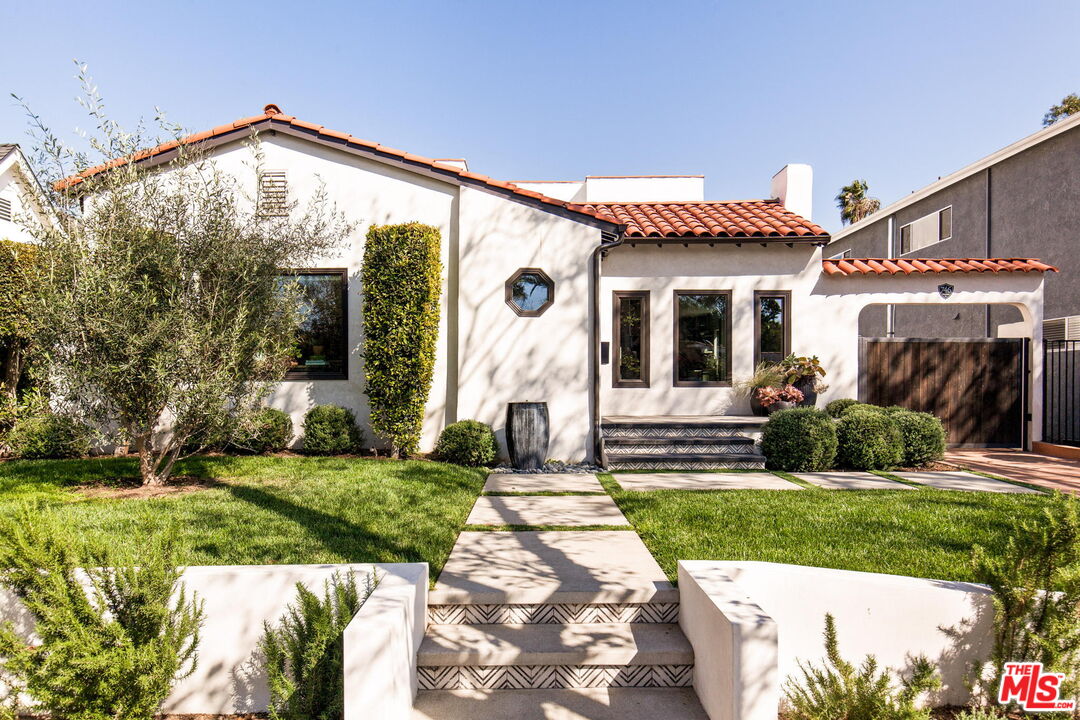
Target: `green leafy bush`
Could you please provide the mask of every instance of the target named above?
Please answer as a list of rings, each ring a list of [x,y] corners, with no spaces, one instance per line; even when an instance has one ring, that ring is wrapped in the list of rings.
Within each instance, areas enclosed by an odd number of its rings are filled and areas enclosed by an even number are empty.
[[[88,455],[90,450],[89,431],[85,425],[69,417],[53,414],[45,414],[18,419],[4,440],[14,456],[24,459],[59,458],[74,458]]]
[[[352,410],[332,405],[318,405],[307,412],[304,419],[303,449],[305,453],[316,455],[337,455],[357,452],[360,448],[363,438]]]
[[[43,711],[53,717],[83,720],[149,720],[156,715],[177,680],[189,676],[196,666],[199,631],[203,619],[201,602],[184,590],[175,561],[177,553],[171,533],[151,535],[137,565],[129,559],[121,559],[105,546],[91,548],[78,544],[43,507],[25,507],[15,518],[0,519],[0,582],[18,597],[33,618],[40,643],[31,647],[10,621],[0,628],[0,652],[5,670],[13,675]]]
[[[343,714],[343,632],[373,588],[373,580],[369,580],[362,597],[353,575],[349,573],[344,578],[337,574],[325,585],[322,599],[297,582],[297,601],[289,606],[276,627],[266,623],[260,646],[265,659],[270,696],[269,711],[270,720],[337,720]]]
[[[492,464],[498,454],[499,447],[493,429],[486,424],[475,420],[463,420],[447,426],[441,433],[435,449],[435,455],[439,460],[465,466],[484,466]]]
[[[995,612],[993,645],[990,657],[977,675],[984,698],[992,699],[1000,685],[1005,662],[1040,661],[1047,672],[1059,672],[1065,675],[1061,698],[1076,698],[1080,693],[1080,616],[1076,613],[1080,603],[1080,506],[1075,498],[1055,492],[1050,505],[1043,509],[1042,516],[1032,521],[1015,521],[1002,552],[992,553],[979,546],[974,547],[973,558],[976,579],[992,588]]]
[[[910,467],[916,467],[944,457],[946,446],[946,434],[944,426],[940,419],[929,413],[914,411],[897,407],[886,408],[887,414],[894,420],[900,432],[902,440],[902,465]]]
[[[792,720],[930,720],[930,710],[917,708],[916,703],[921,693],[940,687],[940,680],[932,664],[924,656],[913,659],[911,677],[902,681],[897,689],[889,670],[879,670],[877,660],[871,655],[867,655],[858,669],[840,656],[834,618],[827,613],[824,633],[827,662],[823,668],[799,661],[802,679],[788,678],[783,687],[789,711],[786,717]]]
[[[851,407],[862,405],[860,401],[849,398],[841,398],[830,402],[825,406],[825,410],[831,418],[840,418],[846,410]]]
[[[26,370],[32,335],[32,296],[40,266],[39,252],[37,246],[0,239],[0,393],[14,397]]]
[[[833,466],[837,450],[837,434],[834,421],[824,411],[808,407],[780,411],[773,414],[763,428],[761,449],[766,458],[766,468],[791,472],[808,472],[830,470]]]
[[[440,237],[438,228],[417,223],[373,227],[367,233],[362,272],[364,295],[363,317],[365,338],[364,364],[373,433],[389,441],[394,456],[416,452],[419,443],[422,420],[432,381],[438,332],[441,284]]]
[[[894,419],[881,409],[871,406],[860,406],[847,409],[836,424],[838,444],[837,461],[841,467],[859,470],[881,470],[896,467],[903,460],[903,442],[900,431]]]
[[[243,422],[235,435],[231,445],[238,450],[259,454],[280,452],[286,449],[293,436],[293,423],[289,414],[274,408],[265,407]]]

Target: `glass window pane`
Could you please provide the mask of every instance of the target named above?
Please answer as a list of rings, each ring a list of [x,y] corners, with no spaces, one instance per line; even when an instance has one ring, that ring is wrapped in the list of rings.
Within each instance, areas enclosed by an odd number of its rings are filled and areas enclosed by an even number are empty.
[[[643,380],[642,355],[643,315],[643,298],[639,296],[622,296],[619,301],[619,380]]]
[[[951,227],[951,220],[952,208],[950,207],[942,210],[939,215],[939,240],[942,240],[950,238],[952,234]]]
[[[759,349],[760,359],[765,361],[776,362],[782,359],[784,354],[786,313],[785,302],[785,296],[764,296],[759,298]]]
[[[300,288],[300,303],[301,321],[297,336],[297,353],[290,371],[309,373],[346,374],[346,339],[344,293],[346,279],[342,273],[317,273],[286,276]]]
[[[906,254],[912,250],[911,245],[911,225],[900,227],[900,254]]]
[[[519,309],[526,312],[533,312],[538,310],[550,299],[551,287],[538,273],[524,273],[515,280],[512,286],[512,300]]]
[[[679,294],[677,305],[677,380],[687,382],[726,382],[730,380],[728,321],[729,302],[726,294]]]

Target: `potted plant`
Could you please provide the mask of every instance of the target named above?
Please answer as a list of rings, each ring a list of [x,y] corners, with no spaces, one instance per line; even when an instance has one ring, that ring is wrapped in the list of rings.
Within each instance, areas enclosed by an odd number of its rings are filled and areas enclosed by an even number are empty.
[[[816,355],[808,357],[791,354],[781,361],[779,367],[784,383],[792,385],[799,390],[803,397],[799,402],[800,406],[814,406],[819,392],[823,391],[828,387],[819,380],[827,374]]]
[[[788,384],[781,387],[763,387],[758,389],[755,394],[762,405],[770,415],[775,412],[796,407],[804,398],[803,393],[793,385]]]
[[[783,377],[777,364],[766,362],[761,362],[756,367],[753,374],[747,378],[734,383],[733,388],[735,392],[748,397],[751,411],[756,416],[764,416],[768,414],[767,409],[761,403],[756,392],[762,388],[777,388],[783,385]]]

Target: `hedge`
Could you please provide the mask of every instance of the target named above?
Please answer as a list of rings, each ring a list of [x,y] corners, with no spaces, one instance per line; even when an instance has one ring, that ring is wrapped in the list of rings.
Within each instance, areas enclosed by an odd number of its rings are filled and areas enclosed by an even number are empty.
[[[825,411],[833,418],[838,418],[842,416],[845,411],[849,408],[864,405],[860,401],[849,398],[842,398],[829,402],[825,407]]]
[[[486,466],[492,464],[497,456],[499,448],[494,432],[489,425],[475,420],[463,420],[448,425],[441,434],[435,449],[435,455],[438,460],[465,466]]]
[[[31,333],[31,315],[32,291],[37,264],[36,247],[4,239],[0,239],[0,392],[14,393],[24,369]]]
[[[778,470],[790,472],[807,472],[824,471],[832,469],[837,450],[837,434],[835,424],[826,412],[812,407],[805,407],[779,411],[773,414],[763,427],[761,449],[766,458],[766,467],[771,470]]]
[[[80,422],[61,415],[47,414],[19,419],[4,439],[13,456],[23,459],[74,458],[86,456],[90,451],[90,434],[88,428]]]
[[[303,426],[303,451],[308,454],[317,455],[337,455],[359,452],[363,437],[357,425],[354,413],[349,409],[331,405],[318,405],[308,411],[305,416]]]
[[[895,467],[903,461],[903,440],[898,426],[893,417],[882,409],[874,406],[848,408],[836,424],[838,444],[837,459],[839,466],[857,470],[883,470]]]
[[[896,424],[900,432],[902,440],[902,464],[908,467],[916,467],[944,457],[946,446],[946,432],[942,421],[932,414],[898,407],[890,407],[885,410]]]
[[[289,414],[274,408],[264,407],[243,423],[230,444],[234,449],[259,454],[284,451],[293,437],[293,423]]]
[[[432,381],[439,321],[439,304],[441,289],[440,230],[417,222],[398,225],[373,226],[367,234],[362,271],[364,299],[363,314],[365,345],[363,353],[367,395],[370,401],[372,430],[389,442],[394,455],[414,453],[418,448],[424,411]]]

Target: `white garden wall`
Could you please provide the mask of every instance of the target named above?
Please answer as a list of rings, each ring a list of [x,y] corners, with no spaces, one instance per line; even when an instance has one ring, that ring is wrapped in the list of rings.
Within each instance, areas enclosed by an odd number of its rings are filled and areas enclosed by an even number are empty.
[[[926,655],[940,670],[944,687],[925,700],[932,705],[961,704],[970,697],[964,679],[971,662],[988,657],[992,643],[992,595],[983,585],[770,563],[748,562],[683,561],[679,562],[680,625],[696,651],[694,686],[711,720],[762,720],[775,718],[784,680],[798,672],[798,659],[820,663],[824,654],[823,633],[825,612],[835,616],[841,654],[857,664],[867,654],[874,654],[882,666],[905,672],[913,655]]]
[[[268,701],[266,678],[257,652],[265,622],[276,622],[296,596],[295,584],[299,582],[321,596],[323,585],[336,573],[354,572],[359,586],[374,573],[379,583],[346,630],[344,641],[345,657],[346,719],[353,720],[370,717],[407,718],[416,689],[416,653],[425,630],[428,577],[427,563],[400,564],[288,565],[260,566],[201,566],[185,568],[182,579],[189,593],[194,592],[204,604],[205,619],[198,648],[198,665],[193,675],[179,682],[165,703],[164,713],[199,714],[266,712]],[[32,621],[17,600],[5,591],[0,591],[0,620],[13,620],[18,628],[32,640]],[[378,703],[385,715],[371,714],[372,703]]]

